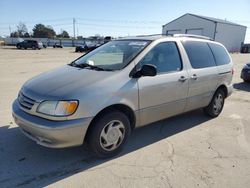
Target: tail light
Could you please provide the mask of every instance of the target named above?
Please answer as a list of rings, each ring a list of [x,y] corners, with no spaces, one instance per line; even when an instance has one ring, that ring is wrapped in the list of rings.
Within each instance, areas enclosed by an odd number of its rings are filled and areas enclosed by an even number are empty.
[[[234,75],[235,71],[235,67],[234,69],[233,67],[231,73],[232,71],[232,75]]]

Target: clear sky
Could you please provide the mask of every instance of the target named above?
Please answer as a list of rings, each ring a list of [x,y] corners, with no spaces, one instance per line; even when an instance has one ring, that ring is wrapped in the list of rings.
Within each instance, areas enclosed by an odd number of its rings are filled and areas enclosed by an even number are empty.
[[[161,33],[162,25],[167,23],[176,18],[186,13],[190,13],[213,17],[217,18],[226,19],[248,27],[247,32],[246,41],[250,42],[250,0],[211,0],[207,1],[189,0],[181,0],[177,1],[171,0],[126,0],[122,1],[114,0],[108,0],[104,1],[98,0],[53,0],[42,0],[38,1],[32,0],[27,0],[23,1],[17,0],[0,0],[0,35],[9,35],[9,26],[12,31],[16,29],[16,25],[21,21],[27,25],[30,33],[35,23],[42,23],[46,25],[51,25],[58,34],[62,29],[67,31],[73,36],[73,18],[76,18],[76,34],[84,36],[94,35],[96,34],[118,36]]]

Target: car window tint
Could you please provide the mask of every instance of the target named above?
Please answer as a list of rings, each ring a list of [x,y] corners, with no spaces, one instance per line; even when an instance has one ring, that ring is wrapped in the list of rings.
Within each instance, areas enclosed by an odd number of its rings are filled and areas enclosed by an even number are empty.
[[[190,41],[186,41],[182,43],[186,51],[190,61],[191,65],[194,69],[204,68],[209,67],[216,66],[214,58],[211,50],[206,42]]]
[[[224,65],[229,63],[230,62],[230,58],[224,47],[221,46],[217,44],[211,43],[209,43],[209,45],[214,55],[216,62],[216,63],[219,67],[219,65]]]
[[[151,64],[155,65],[157,69],[157,73],[168,72],[176,71],[180,71],[182,68],[182,64],[179,52],[177,46],[175,42],[163,42],[154,47],[152,50],[147,53],[141,61],[140,64],[141,66],[147,64]]]
[[[114,64],[119,64],[123,63],[124,52],[121,49],[115,48],[115,45],[112,46],[111,45],[109,49],[101,50],[100,49],[99,53],[87,60],[92,61],[96,64],[94,65],[98,65],[107,64],[105,65]]]

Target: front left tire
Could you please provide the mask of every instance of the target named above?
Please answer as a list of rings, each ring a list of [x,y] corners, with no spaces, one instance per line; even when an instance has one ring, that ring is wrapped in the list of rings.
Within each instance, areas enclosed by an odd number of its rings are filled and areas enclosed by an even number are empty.
[[[95,121],[91,126],[87,136],[87,142],[90,148],[98,157],[103,158],[112,157],[120,153],[122,150],[130,134],[131,130],[130,122],[127,116],[123,113],[119,111],[111,111],[102,115],[96,120]]]

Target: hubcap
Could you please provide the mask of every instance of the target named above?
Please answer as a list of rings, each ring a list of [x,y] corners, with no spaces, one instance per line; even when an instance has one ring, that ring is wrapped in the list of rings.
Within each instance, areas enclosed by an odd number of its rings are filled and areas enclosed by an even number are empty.
[[[117,120],[113,120],[105,125],[101,133],[100,138],[100,144],[103,149],[107,151],[111,151],[119,147],[122,142],[124,138],[125,132],[125,128],[122,122]]]
[[[222,94],[219,93],[215,98],[213,108],[214,106],[214,111],[215,113],[219,113],[222,108],[223,104],[223,98]]]

